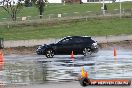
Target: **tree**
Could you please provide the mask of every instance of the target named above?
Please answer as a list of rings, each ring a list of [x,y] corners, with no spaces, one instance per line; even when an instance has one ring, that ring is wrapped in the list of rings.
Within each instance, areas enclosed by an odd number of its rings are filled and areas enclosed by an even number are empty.
[[[43,0],[37,0],[36,3],[40,13],[40,17],[41,19],[44,11],[45,1]]]
[[[17,14],[19,13],[23,6],[22,2],[23,1],[19,0],[16,2],[12,0],[4,0],[0,2],[0,4],[1,4],[3,9],[9,14],[13,21],[16,21]]]

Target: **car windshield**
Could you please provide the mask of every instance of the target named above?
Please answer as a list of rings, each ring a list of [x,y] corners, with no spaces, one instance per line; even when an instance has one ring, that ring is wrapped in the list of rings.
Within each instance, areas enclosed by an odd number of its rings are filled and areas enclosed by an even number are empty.
[[[59,39],[57,43],[61,43],[61,42],[64,38],[60,39]]]

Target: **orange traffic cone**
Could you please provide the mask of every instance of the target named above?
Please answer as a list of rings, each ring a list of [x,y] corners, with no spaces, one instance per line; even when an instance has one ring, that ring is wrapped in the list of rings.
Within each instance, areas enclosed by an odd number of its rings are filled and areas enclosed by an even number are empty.
[[[4,64],[4,58],[3,53],[4,52],[0,51],[0,65],[3,64]]]
[[[88,72],[89,71],[85,72],[85,78],[88,78]]]
[[[115,58],[117,56],[117,52],[115,47],[114,49],[114,54]]]
[[[73,62],[74,60],[75,56],[74,58],[74,52],[72,50],[71,57]]]
[[[88,71],[85,72],[84,68],[83,66],[81,73],[82,76],[80,77],[84,78],[88,78]]]

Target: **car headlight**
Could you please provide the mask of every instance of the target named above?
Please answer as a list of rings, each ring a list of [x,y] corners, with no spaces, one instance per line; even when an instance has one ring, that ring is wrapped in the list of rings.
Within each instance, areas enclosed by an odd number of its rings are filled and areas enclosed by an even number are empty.
[[[41,49],[42,46],[40,46],[36,49],[38,50]]]
[[[93,46],[97,46],[97,42],[92,44]]]
[[[38,49],[41,49],[41,47],[38,47]]]

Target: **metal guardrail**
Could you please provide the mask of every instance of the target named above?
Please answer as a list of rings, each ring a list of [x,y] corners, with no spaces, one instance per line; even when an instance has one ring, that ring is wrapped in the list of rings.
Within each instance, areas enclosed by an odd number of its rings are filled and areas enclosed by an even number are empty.
[[[105,17],[109,16],[113,17],[116,16],[120,17],[120,12],[119,14],[120,10],[119,9],[115,9],[113,10],[109,10],[105,11],[105,14],[103,14],[102,10],[98,11],[93,11],[79,12],[67,13],[63,13],[53,14],[43,15],[42,21],[43,20],[51,20],[51,21],[55,19],[60,19],[65,18],[69,19],[67,18],[78,18],[76,17],[80,18],[78,17],[83,18],[81,17],[85,18],[83,17],[91,18],[92,17],[96,17],[105,16],[103,17],[107,16]],[[39,20],[40,18],[39,17],[41,16],[37,15],[39,16],[31,16],[17,17],[17,20],[15,21],[25,21],[28,20],[26,21],[35,20]],[[132,16],[132,8],[130,9],[122,9],[121,17],[122,16]],[[0,19],[1,22],[9,22],[12,20],[9,18],[4,18]]]
[[[45,23],[43,24],[47,23],[45,24],[49,23],[47,22],[54,23],[61,21],[65,21],[78,20],[86,20],[86,21],[90,18],[104,18],[108,17],[106,18],[113,17],[120,17],[120,14],[118,13],[112,14],[108,12],[104,15],[103,15],[100,13],[92,13],[89,15],[76,15],[70,16],[66,17],[68,16],[62,16],[61,14],[61,17],[53,17],[47,18],[49,17],[45,18],[45,17],[41,19],[37,18],[39,19],[32,19],[34,18],[23,20],[19,20],[11,22],[13,21],[6,21],[6,20],[2,22],[1,20],[0,25],[0,26],[4,25],[2,26],[7,26],[9,29],[9,27],[14,25],[15,27],[15,25],[19,26],[23,26],[24,24],[27,25],[28,23],[28,25],[32,24],[36,24],[36,25],[40,23]],[[132,13],[129,9],[129,13],[127,12],[126,11],[123,15],[122,13],[122,18],[123,16],[126,17],[124,16],[128,17],[132,17]]]

